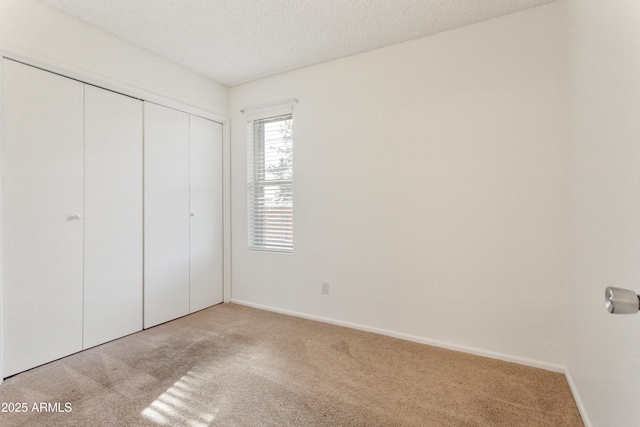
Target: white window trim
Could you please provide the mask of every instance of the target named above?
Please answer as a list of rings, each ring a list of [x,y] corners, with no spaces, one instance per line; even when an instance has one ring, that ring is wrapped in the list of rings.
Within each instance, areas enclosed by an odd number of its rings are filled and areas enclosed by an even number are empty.
[[[255,201],[254,196],[256,189],[260,185],[264,186],[264,181],[259,184],[255,182],[255,145],[253,131],[253,123],[258,120],[262,120],[274,117],[291,115],[293,119],[293,105],[298,101],[294,99],[290,99],[285,101],[249,108],[241,110],[245,115],[246,122],[248,127],[247,132],[247,159],[248,163],[247,177],[248,181],[247,194],[248,198],[247,203],[248,248],[253,251],[270,252],[289,253],[293,253],[293,240],[290,247],[279,247],[276,245],[263,245],[257,244],[255,226],[258,220],[254,205]],[[284,180],[291,185],[291,195],[293,199],[293,176],[292,180]],[[291,231],[293,234],[293,210],[290,226]],[[274,181],[271,183],[276,185],[283,181]]]
[[[288,99],[272,103],[257,105],[259,106],[248,107],[240,109],[241,112],[245,114],[245,118],[249,119],[251,117],[254,119],[258,119],[272,116],[272,112],[276,112],[280,109],[293,108],[294,105],[298,103],[298,100],[294,98]]]

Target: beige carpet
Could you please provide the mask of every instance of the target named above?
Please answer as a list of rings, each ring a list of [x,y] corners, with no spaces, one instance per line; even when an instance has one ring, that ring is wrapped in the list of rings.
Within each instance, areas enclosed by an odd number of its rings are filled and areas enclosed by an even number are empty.
[[[432,347],[387,337],[225,303],[177,320],[68,357],[7,379],[0,387],[0,401],[8,411],[10,403],[26,403],[26,413],[0,413],[0,426],[11,426],[391,426],[583,426],[580,416],[563,375],[542,370]]]

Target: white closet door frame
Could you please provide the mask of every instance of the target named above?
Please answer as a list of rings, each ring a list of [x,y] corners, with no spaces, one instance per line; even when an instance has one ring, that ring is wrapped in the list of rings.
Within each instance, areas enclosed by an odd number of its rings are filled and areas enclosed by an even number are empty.
[[[190,233],[190,313],[223,302],[223,215],[222,126],[218,123],[195,116],[190,116],[190,200],[191,210]]]
[[[83,156],[84,84],[4,58],[2,78],[2,116],[3,232],[2,236],[3,272],[3,341],[4,377],[20,372],[78,351],[82,349],[83,231]]]
[[[144,303],[144,327],[147,328],[189,314],[189,122],[189,115],[180,111],[146,102],[144,106]]]
[[[143,282],[143,110],[142,101],[102,89],[87,85],[85,91],[85,229],[84,252],[84,336],[83,347],[87,348],[142,330]]]
[[[31,65],[37,68],[77,80],[77,83],[84,82],[148,101],[212,120],[223,125],[223,133],[224,189],[223,193],[224,201],[224,216],[225,220],[224,233],[224,290],[225,300],[230,300],[230,253],[229,249],[230,231],[226,221],[230,216],[230,186],[229,159],[230,143],[228,118],[217,114],[184,104],[121,82],[84,70],[53,63],[49,59],[18,50],[0,49],[0,61],[9,60]],[[7,339],[4,332],[5,326],[3,320],[7,315],[0,303],[0,371],[9,376],[4,369],[4,343]],[[4,210],[5,201],[0,199],[0,210]],[[0,279],[0,294],[5,286],[4,282]],[[0,104],[3,96],[3,91],[0,84]],[[3,77],[2,67],[0,65],[0,81]],[[0,144],[2,144],[2,137],[0,133]],[[4,252],[0,251],[0,255],[4,256]],[[0,384],[3,379],[0,375]],[[8,261],[3,258],[4,263]]]

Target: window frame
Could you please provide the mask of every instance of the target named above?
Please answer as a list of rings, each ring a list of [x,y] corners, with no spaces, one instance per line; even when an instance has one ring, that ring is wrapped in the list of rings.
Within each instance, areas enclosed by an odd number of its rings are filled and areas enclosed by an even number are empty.
[[[247,157],[248,167],[247,182],[248,186],[247,193],[248,246],[249,250],[256,251],[286,253],[293,253],[293,228],[294,223],[293,194],[293,111],[292,105],[264,108],[257,111],[245,111],[247,130]],[[291,120],[291,161],[290,179],[266,179],[265,150],[265,137],[264,130],[265,124],[282,121],[282,119]],[[268,236],[267,228],[266,209],[264,205],[260,209],[259,204],[266,201],[265,187],[290,186],[288,192],[290,199],[290,219],[283,224],[283,233],[289,233],[289,239],[284,239],[281,243],[277,243],[273,236]]]

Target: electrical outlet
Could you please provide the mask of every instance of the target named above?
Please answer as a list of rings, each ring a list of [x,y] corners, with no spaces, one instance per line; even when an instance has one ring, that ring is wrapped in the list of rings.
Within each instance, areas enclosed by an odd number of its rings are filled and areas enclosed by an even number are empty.
[[[321,293],[327,295],[329,294],[329,281],[323,280],[325,281],[321,281]]]

